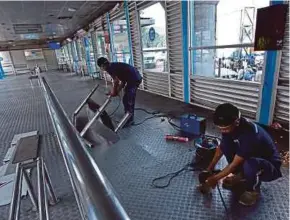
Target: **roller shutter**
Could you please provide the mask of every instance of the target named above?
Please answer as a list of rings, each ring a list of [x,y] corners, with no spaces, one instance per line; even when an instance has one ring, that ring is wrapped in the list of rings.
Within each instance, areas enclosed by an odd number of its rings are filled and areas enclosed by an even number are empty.
[[[229,102],[235,105],[241,110],[242,114],[250,118],[255,119],[258,106],[259,97],[260,85],[259,83],[222,79],[207,77],[203,77],[195,76],[191,81],[191,103],[198,105],[205,108],[214,109],[218,105],[227,102]]]
[[[279,74],[277,90],[276,97],[274,115],[274,121],[276,121],[289,124],[289,58],[290,60],[289,53],[289,7],[288,8],[288,12],[287,16],[285,32],[284,36],[283,47],[281,56],[281,60]],[[289,6],[289,2],[288,5]]]
[[[137,68],[142,74],[142,63],[141,44],[141,38],[140,34],[139,21],[138,17],[139,17],[137,10],[136,2],[132,1],[131,3],[131,0],[128,4],[129,10],[129,21],[131,36],[132,45],[133,63],[135,68]]]
[[[184,89],[183,84],[183,67],[182,62],[183,64],[182,47],[182,34],[181,1],[165,1],[165,8],[167,20],[167,34],[168,56],[169,67],[170,79],[169,83],[170,91],[170,96],[179,100],[183,100],[183,93]]]

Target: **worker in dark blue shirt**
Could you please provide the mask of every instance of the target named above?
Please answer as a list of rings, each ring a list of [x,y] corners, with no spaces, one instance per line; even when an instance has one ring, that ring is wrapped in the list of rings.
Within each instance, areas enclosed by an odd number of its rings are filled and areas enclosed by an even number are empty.
[[[272,181],[282,176],[280,171],[281,163],[280,155],[272,139],[266,131],[258,125],[249,121],[240,115],[238,108],[231,104],[227,103],[218,106],[215,111],[214,116],[214,124],[218,127],[222,134],[222,140],[220,145],[217,149],[214,157],[207,170],[209,171],[213,171],[215,166],[222,156],[223,155],[226,157],[228,164],[222,171],[209,177],[206,182],[210,187],[215,187],[219,180],[223,179],[223,187],[227,189],[232,189],[237,184],[243,181],[246,187],[246,191],[241,196],[239,201],[241,204],[249,206],[255,204],[259,196],[261,181],[267,182]]]
[[[127,126],[134,123],[134,113],[135,101],[137,89],[142,81],[142,78],[138,70],[132,66],[126,63],[116,62],[109,62],[107,58],[102,57],[97,60],[98,67],[105,71],[112,77],[113,81],[113,87],[110,93],[111,97],[117,96],[122,89],[124,88],[123,102],[125,113],[129,112],[133,115],[131,117],[127,122]]]

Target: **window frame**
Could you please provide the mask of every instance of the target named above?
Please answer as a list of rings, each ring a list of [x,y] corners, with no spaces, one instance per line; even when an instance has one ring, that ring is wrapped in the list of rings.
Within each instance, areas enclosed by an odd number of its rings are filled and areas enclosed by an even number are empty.
[[[254,46],[254,42],[248,43],[237,44],[219,45],[210,45],[196,46],[192,45],[193,38],[194,32],[194,26],[195,18],[191,20],[192,16],[195,16],[194,11],[194,1],[188,1],[188,7],[189,17],[188,15],[189,23],[189,39],[190,39],[188,51],[189,59],[189,68],[191,73],[189,74],[191,79],[193,79],[196,77],[207,77],[209,76],[197,75],[199,74],[194,74],[193,68],[195,59],[193,55],[195,50],[207,50],[212,49],[214,50],[219,49],[240,48],[242,49],[247,48],[253,48]],[[216,7],[215,16],[215,34],[216,36],[217,24],[217,9]],[[266,52],[264,52],[264,61],[262,70],[262,74],[264,75],[266,56]],[[220,79],[220,77],[216,77],[215,74],[215,69],[213,73],[215,76],[210,78]],[[262,80],[259,82],[254,82],[248,81],[251,83],[255,83],[262,84]],[[225,78],[223,79],[226,80],[233,81],[233,79],[229,79]]]
[[[164,8],[165,16],[165,24],[166,42],[166,47],[164,48],[159,48],[148,50],[147,49],[147,48],[144,50],[143,46],[141,26],[141,21],[140,12],[145,9],[154,5],[155,4],[161,4],[161,2],[156,1],[158,2],[152,1],[154,2],[149,2],[141,7],[138,7],[138,4],[137,7],[137,14],[139,30],[141,53],[141,69],[144,74],[144,71],[150,73],[162,73],[169,74],[170,72],[169,67],[170,69],[169,61],[170,63],[169,56],[168,35],[168,31],[167,24],[168,24],[167,19],[167,13],[166,8]],[[151,71],[150,69],[145,69],[144,66],[144,52],[164,52],[162,51],[166,51],[166,59],[167,57],[166,67],[167,71],[163,71],[159,72],[155,71]]]

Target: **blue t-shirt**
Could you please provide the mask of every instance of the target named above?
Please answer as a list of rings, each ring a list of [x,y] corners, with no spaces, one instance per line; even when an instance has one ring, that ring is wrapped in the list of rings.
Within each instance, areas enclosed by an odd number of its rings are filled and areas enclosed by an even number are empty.
[[[142,78],[138,70],[132,66],[126,63],[116,62],[111,62],[107,70],[108,73],[113,77],[115,76],[121,81],[128,84],[129,85],[133,85],[140,84],[140,82]]]
[[[261,158],[270,161],[274,165],[280,167],[281,163],[281,159],[278,151],[274,142],[270,136],[263,128],[256,124],[252,122],[247,121],[243,116],[240,121],[240,125],[233,133],[227,134],[222,134],[221,150],[226,157],[229,163],[233,160],[234,156],[237,155],[243,157],[244,159],[248,159],[252,157]]]

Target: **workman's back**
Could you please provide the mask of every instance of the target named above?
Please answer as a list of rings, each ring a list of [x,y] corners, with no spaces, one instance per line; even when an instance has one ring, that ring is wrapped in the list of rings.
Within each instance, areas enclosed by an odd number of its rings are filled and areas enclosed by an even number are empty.
[[[138,70],[132,66],[126,63],[116,62],[111,62],[108,67],[106,71],[112,76],[114,76],[118,77],[119,80],[128,84],[129,85],[139,84],[142,78]]]

